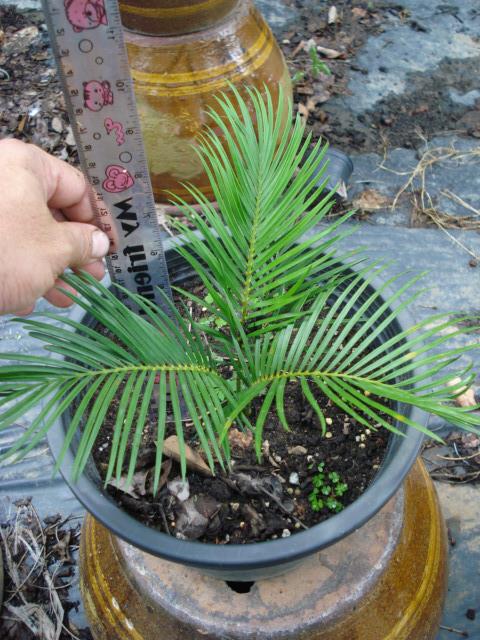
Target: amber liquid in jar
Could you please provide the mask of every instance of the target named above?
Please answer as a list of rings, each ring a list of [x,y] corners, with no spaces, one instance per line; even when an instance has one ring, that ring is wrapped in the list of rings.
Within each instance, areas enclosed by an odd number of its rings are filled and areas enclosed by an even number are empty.
[[[251,0],[200,0],[188,3],[184,0],[127,0],[120,2],[126,42],[155,198],[160,203],[170,201],[172,193],[189,201],[191,196],[181,183],[190,182],[208,197],[212,197],[208,179],[192,146],[209,123],[208,108],[215,107],[215,94],[223,91],[229,93],[231,83],[245,96],[245,87],[256,87],[263,92],[265,84],[276,102],[281,85],[287,98],[291,93],[290,77],[282,54],[269,27]]]

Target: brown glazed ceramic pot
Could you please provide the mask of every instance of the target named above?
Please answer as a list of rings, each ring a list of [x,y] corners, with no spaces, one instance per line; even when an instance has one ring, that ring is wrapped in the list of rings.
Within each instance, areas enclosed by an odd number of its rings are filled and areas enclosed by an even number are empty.
[[[168,190],[188,200],[188,194],[181,182],[191,182],[207,196],[211,196],[208,180],[192,147],[208,121],[206,109],[215,106],[215,94],[224,91],[228,92],[230,82],[244,94],[244,86],[262,88],[268,85],[275,102],[278,98],[278,87],[282,85],[286,99],[291,93],[290,78],[283,56],[266,22],[250,0],[122,0],[120,4],[127,48],[155,197],[158,202],[169,202]]]
[[[249,593],[238,593],[223,581],[203,575],[195,569],[171,563],[149,555],[119,540],[88,514],[84,523],[81,546],[81,589],[94,640],[216,640],[222,638],[233,640],[295,640],[434,640],[438,629],[446,588],[446,535],[434,487],[422,463],[416,462],[402,488],[377,514],[358,530],[331,546],[311,556],[297,568],[284,575],[251,583]]]

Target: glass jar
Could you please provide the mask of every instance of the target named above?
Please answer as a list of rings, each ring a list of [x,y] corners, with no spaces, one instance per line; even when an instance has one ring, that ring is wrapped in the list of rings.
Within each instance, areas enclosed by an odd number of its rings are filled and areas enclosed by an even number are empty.
[[[285,97],[291,96],[290,77],[282,54],[269,27],[251,0],[199,0],[188,3],[184,0],[129,0],[120,2],[126,42],[155,198],[159,202],[168,202],[171,197],[168,192],[189,200],[188,193],[182,183],[189,182],[197,187],[208,197],[212,196],[207,177],[192,146],[209,122],[207,107],[215,107],[215,94],[229,91],[229,84],[234,85],[243,95],[247,86],[262,90],[268,86],[274,100],[278,100],[279,86],[283,86]]]

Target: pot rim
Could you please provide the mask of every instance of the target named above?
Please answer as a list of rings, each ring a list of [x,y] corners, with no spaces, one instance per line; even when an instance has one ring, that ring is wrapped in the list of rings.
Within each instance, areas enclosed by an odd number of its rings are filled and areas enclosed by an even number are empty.
[[[397,491],[418,456],[424,437],[421,432],[406,426],[404,437],[391,434],[391,440],[396,446],[396,450],[390,457],[388,451],[376,476],[361,496],[343,510],[311,528],[296,533],[290,537],[253,543],[223,545],[187,540],[182,540],[147,526],[125,512],[90,475],[86,472],[74,483],[70,477],[74,458],[72,447],[68,449],[60,468],[61,473],[74,495],[93,516],[118,537],[147,553],[170,561],[208,570],[245,571],[291,563],[333,544],[359,528],[379,511]],[[67,425],[65,414],[56,421],[48,433],[48,441],[53,455],[56,460],[62,448]],[[411,314],[403,308],[396,319],[401,330],[409,329],[414,323]],[[423,424],[428,424],[428,414],[412,406],[409,415],[411,419]],[[166,257],[171,254],[179,259],[173,248],[182,239],[177,238],[164,242]],[[82,321],[87,313],[77,306],[70,315],[73,320]],[[377,289],[383,280],[374,278],[370,286]],[[392,307],[397,307],[400,303],[395,301]]]

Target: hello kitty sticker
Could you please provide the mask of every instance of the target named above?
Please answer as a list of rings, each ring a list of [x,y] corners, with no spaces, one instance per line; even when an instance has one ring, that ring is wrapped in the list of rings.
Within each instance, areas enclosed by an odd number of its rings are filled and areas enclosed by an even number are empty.
[[[104,4],[104,0],[64,0],[64,4],[67,18],[76,33],[82,31],[96,28],[101,25],[107,25],[108,23]]]
[[[119,165],[108,165],[105,170],[106,178],[103,183],[104,190],[110,193],[120,193],[132,187],[134,183],[134,179],[126,169]]]
[[[125,135],[124,131],[123,126],[120,122],[111,120],[113,118],[106,118],[104,121],[104,126],[107,134],[114,132],[117,145],[121,146],[125,141]]]
[[[100,111],[105,106],[113,104],[114,99],[110,83],[107,81],[100,82],[92,79],[91,81],[83,83],[83,90],[84,106],[90,110],[96,112]]]

